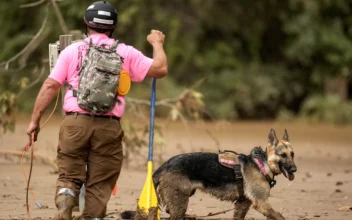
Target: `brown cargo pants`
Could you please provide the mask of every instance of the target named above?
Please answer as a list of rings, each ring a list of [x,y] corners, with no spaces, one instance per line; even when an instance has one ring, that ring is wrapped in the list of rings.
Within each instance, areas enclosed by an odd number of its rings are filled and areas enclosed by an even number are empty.
[[[124,133],[120,125],[120,121],[112,118],[100,118],[83,115],[69,115],[64,118],[60,128],[57,155],[57,163],[59,171],[56,193],[62,188],[71,188],[75,193],[77,201],[82,184],[86,183],[85,207],[82,214],[82,218],[103,218],[106,213],[106,207],[111,195],[113,189],[119,176],[122,164],[123,156],[122,144],[121,144]]]

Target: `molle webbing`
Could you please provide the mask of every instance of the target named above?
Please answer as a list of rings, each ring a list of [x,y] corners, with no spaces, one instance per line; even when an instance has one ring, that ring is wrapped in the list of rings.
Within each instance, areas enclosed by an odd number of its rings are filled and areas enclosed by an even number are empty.
[[[234,169],[235,165],[238,164],[239,164],[238,154],[235,152],[226,150],[222,152],[220,151],[219,150],[218,159],[220,163],[221,164],[226,167]]]

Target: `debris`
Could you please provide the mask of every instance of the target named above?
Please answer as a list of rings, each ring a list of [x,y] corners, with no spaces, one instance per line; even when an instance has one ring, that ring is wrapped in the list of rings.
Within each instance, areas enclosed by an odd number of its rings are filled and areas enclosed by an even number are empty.
[[[351,170],[345,170],[344,173],[347,174],[351,172]]]
[[[36,201],[35,203],[39,209],[40,209],[44,208],[43,204],[39,201]],[[48,208],[47,206],[46,208]]]
[[[312,176],[313,175],[309,172],[306,172],[306,176],[307,178],[311,178]]]
[[[59,171],[57,170],[53,170],[48,173],[51,175],[55,175],[59,174]]]
[[[344,206],[342,207],[341,207],[337,210],[340,211],[352,211],[352,206]]]
[[[319,215],[314,215],[314,217],[322,217]]]
[[[340,193],[343,192],[339,189],[336,189],[335,191],[336,193]]]
[[[41,208],[38,209],[49,209],[49,206],[45,205],[42,205]]]
[[[328,178],[329,177],[332,176],[332,173],[327,173]]]
[[[34,156],[34,160],[35,160],[42,163],[43,164],[52,166],[55,169],[53,170],[58,170],[57,164],[56,163],[56,159],[54,158],[50,158],[47,156],[36,154]],[[9,156],[14,157],[21,158],[23,153],[22,151],[6,150],[0,150],[0,156]],[[30,154],[26,154],[28,155],[24,155],[24,158],[28,159],[30,158]],[[7,180],[10,180],[10,177],[7,177]]]
[[[344,182],[338,181],[336,182],[336,186],[340,186],[344,184],[342,183]]]

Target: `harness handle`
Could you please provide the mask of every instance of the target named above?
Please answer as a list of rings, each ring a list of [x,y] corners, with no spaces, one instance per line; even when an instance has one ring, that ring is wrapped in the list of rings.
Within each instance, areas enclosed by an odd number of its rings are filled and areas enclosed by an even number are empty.
[[[224,153],[228,152],[233,153],[237,155],[239,155],[237,152],[229,150],[225,150],[223,151],[219,150],[219,153]]]

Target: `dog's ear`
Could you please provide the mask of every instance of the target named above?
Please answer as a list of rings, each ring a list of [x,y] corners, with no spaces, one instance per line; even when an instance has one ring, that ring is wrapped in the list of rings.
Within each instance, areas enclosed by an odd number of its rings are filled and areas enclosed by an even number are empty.
[[[270,145],[275,146],[277,145],[279,141],[274,130],[275,129],[271,129],[268,136],[268,141]]]
[[[282,139],[287,142],[289,142],[289,136],[287,131],[285,128],[285,132],[284,135]]]

